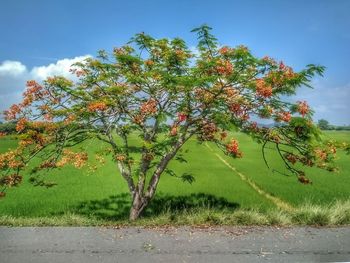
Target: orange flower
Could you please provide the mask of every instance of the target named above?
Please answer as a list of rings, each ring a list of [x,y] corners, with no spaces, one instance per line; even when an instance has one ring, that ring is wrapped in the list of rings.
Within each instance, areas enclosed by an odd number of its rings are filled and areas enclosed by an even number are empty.
[[[76,116],[72,114],[71,114],[69,115],[68,115],[64,121],[64,124],[68,125],[69,124],[76,120]]]
[[[236,115],[240,115],[244,113],[244,110],[241,104],[237,103],[233,103],[229,105],[229,107],[230,111],[236,114]]]
[[[323,161],[327,159],[328,156],[326,151],[325,151],[321,149],[316,149],[315,152],[316,156]]]
[[[155,99],[149,99],[149,100],[143,103],[140,108],[141,114],[147,115],[149,114],[151,115],[156,113],[157,111],[157,103]]]
[[[87,160],[88,160],[88,156],[86,152],[75,153],[69,150],[65,149],[63,152],[63,156],[60,161],[59,160],[56,164],[57,167],[61,167],[69,163],[73,164],[76,168],[80,168],[84,166],[85,165]]]
[[[330,145],[329,150],[332,154],[335,154],[336,152],[336,147],[335,146],[331,146]]]
[[[279,69],[282,70],[284,70],[286,68],[285,64],[281,61],[279,65]]]
[[[264,80],[262,79],[257,79],[256,82],[256,92],[259,96],[267,98],[272,96],[273,91],[271,86],[266,84]]]
[[[285,122],[290,122],[290,121],[292,117],[291,113],[289,112],[280,112],[279,115],[279,119]]]
[[[154,61],[150,60],[146,60],[145,62],[145,66],[146,65],[150,67],[154,64]]]
[[[227,60],[219,60],[218,63],[217,67],[216,65],[216,70],[217,70],[219,74],[224,75],[228,75],[232,73],[233,71],[233,66],[231,62]]]
[[[180,112],[178,114],[178,121],[181,122],[186,121],[187,117],[188,116],[184,113]]]
[[[19,119],[16,125],[16,130],[17,132],[21,132],[25,129],[27,122],[28,121],[24,118],[20,118],[22,119]]]
[[[227,97],[232,98],[232,97],[236,97],[239,92],[237,91],[238,90],[232,87],[228,87],[224,89],[224,91]]]
[[[239,158],[242,157],[242,153],[239,149],[238,141],[234,139],[232,139],[226,146],[226,148],[227,152],[235,157]]]
[[[223,47],[219,49],[219,53],[222,55],[224,55],[228,53],[230,49],[226,46]]]
[[[106,103],[102,102],[93,102],[88,105],[88,109],[90,112],[103,111],[107,109],[107,107]]]
[[[19,105],[15,104],[13,104],[9,109],[9,110],[4,111],[5,119],[8,120],[12,120],[16,119],[16,115],[21,112],[21,109]]]
[[[126,156],[122,154],[118,154],[115,158],[116,160],[122,162],[126,160]]]
[[[308,112],[309,114],[310,109],[309,106],[306,101],[298,101],[297,109],[300,114],[304,117]]]
[[[133,116],[133,122],[140,125],[144,120],[144,116],[140,114]]]
[[[176,136],[178,131],[178,129],[177,125],[173,125],[170,130],[170,135],[172,136]]]

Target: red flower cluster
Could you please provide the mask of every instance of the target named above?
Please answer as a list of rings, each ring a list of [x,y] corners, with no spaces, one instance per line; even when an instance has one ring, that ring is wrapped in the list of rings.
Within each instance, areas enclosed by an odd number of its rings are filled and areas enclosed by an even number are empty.
[[[184,112],[180,112],[176,115],[179,115],[177,116],[178,118],[178,122],[181,122],[186,121],[187,117],[187,114],[183,113]]]
[[[242,157],[242,153],[239,149],[238,141],[234,139],[232,139],[226,146],[226,148],[227,152],[237,158],[238,158]]]
[[[220,54],[225,56],[226,55],[232,54],[235,50],[235,49],[225,46],[223,47],[218,50]]]
[[[217,72],[221,75],[228,75],[232,73],[233,71],[233,66],[231,62],[227,60],[219,60],[217,65],[216,68]]]
[[[156,113],[157,111],[157,103],[155,99],[149,99],[149,100],[145,102],[141,105],[140,110],[142,115],[151,115]]]
[[[310,109],[309,106],[306,101],[298,101],[297,109],[300,114],[304,117],[308,112],[309,114]]]
[[[271,97],[273,92],[272,91],[272,87],[266,83],[263,79],[257,79],[256,82],[256,91],[257,95],[262,97],[267,98]]]
[[[287,112],[283,111],[279,113],[278,118],[279,119],[285,122],[290,122],[290,121],[292,117],[291,113],[289,112]]]
[[[229,110],[235,114],[238,117],[243,120],[248,120],[250,117],[248,113],[247,114],[247,109],[239,103],[231,103],[229,106]]]
[[[229,107],[230,111],[236,114],[236,115],[240,115],[244,113],[244,109],[241,104],[237,103],[233,103],[229,105]]]

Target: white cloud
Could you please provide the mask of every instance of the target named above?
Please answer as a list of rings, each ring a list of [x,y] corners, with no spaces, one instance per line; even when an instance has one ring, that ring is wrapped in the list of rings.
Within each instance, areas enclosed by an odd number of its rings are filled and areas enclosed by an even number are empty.
[[[60,75],[59,76],[71,77],[71,72],[70,74],[69,70],[71,67],[71,65],[77,62],[82,61],[90,56],[86,55],[88,56],[79,56],[72,59],[68,59],[68,58],[60,60],[59,59],[56,63],[52,63],[46,66],[35,67],[31,70],[31,74],[35,80],[43,80],[50,76]]]
[[[15,77],[22,74],[26,72],[27,70],[26,66],[21,63],[22,62],[14,61],[9,61],[7,60],[0,64],[0,75],[5,76],[11,76]]]
[[[29,73],[25,65],[24,66],[21,62],[15,61],[4,61],[4,62],[0,64],[0,96],[4,96],[4,95],[8,96],[9,94],[17,92],[23,89],[24,85],[26,79],[30,77]],[[0,103],[1,107],[7,101],[2,100],[1,99]]]
[[[326,86],[323,82],[319,81],[315,81],[312,86],[316,88],[313,89],[303,88],[299,91],[298,95],[293,98],[296,100],[306,100],[310,105],[315,112],[314,117],[315,120],[323,119],[327,119],[331,123],[337,125],[350,125],[350,83],[339,87],[335,86]]]
[[[87,58],[92,56],[88,55],[83,56],[79,56],[74,58],[67,58],[59,60],[55,63],[50,63],[52,64],[34,67],[30,70],[23,64],[19,61],[13,61],[7,60],[0,63],[0,113],[14,103],[18,103],[20,101],[21,95],[25,88],[25,84],[27,80],[33,80],[41,81],[45,79],[50,76],[64,76],[68,78],[75,78],[69,71],[71,65],[77,62],[82,61]]]

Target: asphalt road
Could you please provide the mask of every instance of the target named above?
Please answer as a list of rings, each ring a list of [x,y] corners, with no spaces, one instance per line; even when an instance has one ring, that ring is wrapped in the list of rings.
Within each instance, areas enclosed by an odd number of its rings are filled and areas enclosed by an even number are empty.
[[[96,227],[28,227],[18,228],[0,227],[0,263],[6,263],[33,262],[37,263],[46,262],[81,262],[85,263],[96,262],[135,262],[217,262],[317,262],[350,262],[350,227],[336,228],[268,228],[253,227],[245,228],[239,227],[221,228],[165,228],[159,229],[125,228],[120,229]]]

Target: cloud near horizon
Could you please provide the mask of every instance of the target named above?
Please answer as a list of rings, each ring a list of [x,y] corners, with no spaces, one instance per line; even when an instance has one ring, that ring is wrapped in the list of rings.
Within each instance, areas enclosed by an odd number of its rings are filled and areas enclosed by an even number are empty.
[[[315,120],[324,119],[328,120],[331,124],[340,125],[350,125],[350,105],[349,101],[350,97],[350,82],[344,85],[340,86],[328,86],[320,79],[312,82],[313,89],[305,87],[300,88],[296,95],[292,97],[292,101],[302,100],[306,100],[314,111],[313,119]]]
[[[32,80],[41,81],[45,79],[50,76],[63,76],[69,78],[75,78],[69,71],[71,65],[77,62],[82,61],[87,58],[92,56],[88,55],[83,56],[79,56],[72,58],[67,58],[59,60],[55,63],[51,63],[47,65],[40,66],[34,67],[30,70],[23,64],[19,61],[6,60],[0,63],[0,112],[2,112],[8,108],[14,103],[20,102],[22,94],[25,89],[25,85],[27,80]],[[0,118],[1,120],[1,113]]]
[[[67,58],[61,59],[47,65],[37,66],[29,70],[27,66],[18,61],[7,60],[0,63],[0,112],[7,109],[14,103],[20,102],[22,94],[25,88],[26,81],[32,79],[39,81],[46,79],[49,76],[59,75],[74,79],[74,77],[69,71],[72,64],[83,60],[92,56],[88,55]],[[315,89],[301,88],[296,96],[291,97],[291,101],[306,100],[315,111],[314,120],[325,119],[336,125],[350,125],[350,104],[348,101],[350,97],[350,82],[346,85],[338,87],[334,86],[328,87],[320,80],[316,80],[312,83]]]

